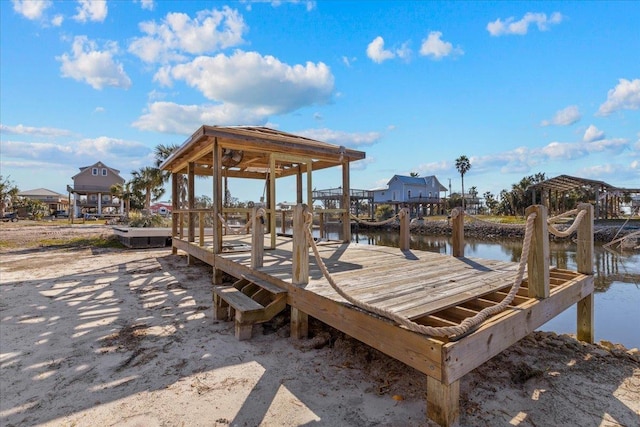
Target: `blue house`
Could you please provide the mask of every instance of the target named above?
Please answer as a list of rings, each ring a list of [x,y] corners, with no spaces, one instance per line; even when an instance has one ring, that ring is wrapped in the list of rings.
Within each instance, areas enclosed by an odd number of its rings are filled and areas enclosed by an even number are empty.
[[[397,212],[401,206],[407,205],[411,210],[413,214],[437,214],[442,212],[445,200],[441,197],[441,193],[447,191],[446,187],[440,183],[436,176],[416,177],[398,175],[394,175],[387,184],[387,188],[377,189],[372,190],[374,205],[387,204],[394,205]]]

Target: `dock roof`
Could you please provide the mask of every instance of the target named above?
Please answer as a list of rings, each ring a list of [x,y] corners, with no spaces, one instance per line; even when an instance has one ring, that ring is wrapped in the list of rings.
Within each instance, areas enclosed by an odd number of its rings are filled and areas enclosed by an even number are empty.
[[[340,165],[345,161],[350,162],[366,158],[364,152],[265,127],[243,126],[213,126],[203,125],[172,154],[159,168],[173,172],[185,173],[188,163],[194,162],[198,175],[212,175],[214,141],[217,141],[222,150],[222,164],[227,171],[227,176],[246,178],[263,178],[270,165],[270,154],[279,154],[276,166],[276,173],[278,177],[296,174],[299,162],[285,159],[287,156],[313,159],[313,170]]]

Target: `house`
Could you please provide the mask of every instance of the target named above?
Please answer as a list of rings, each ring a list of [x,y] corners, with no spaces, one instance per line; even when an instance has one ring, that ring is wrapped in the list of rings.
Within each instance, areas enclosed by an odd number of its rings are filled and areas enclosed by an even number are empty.
[[[67,196],[45,188],[36,188],[38,189],[29,190],[18,193],[19,197],[40,201],[47,205],[49,209],[49,213],[52,214],[58,211],[68,211],[70,202]]]
[[[440,213],[444,207],[444,200],[441,196],[441,192],[446,192],[447,188],[440,183],[436,176],[416,177],[398,175],[394,175],[387,184],[386,188],[373,189],[373,201],[374,205],[387,204],[394,205],[397,212],[400,207],[407,205],[410,208],[413,214],[436,214]]]
[[[118,199],[111,194],[111,186],[118,184],[123,185],[125,181],[119,174],[120,171],[112,168],[101,162],[98,162],[90,166],[80,167],[80,172],[72,177],[74,183],[72,187],[67,185],[67,190],[74,195],[74,216],[78,216],[82,213],[90,213],[100,216],[104,214],[123,214],[124,210],[124,201]]]
[[[172,210],[172,206],[171,202],[156,202],[150,206],[150,212],[153,214],[158,214],[164,216],[171,214]]]

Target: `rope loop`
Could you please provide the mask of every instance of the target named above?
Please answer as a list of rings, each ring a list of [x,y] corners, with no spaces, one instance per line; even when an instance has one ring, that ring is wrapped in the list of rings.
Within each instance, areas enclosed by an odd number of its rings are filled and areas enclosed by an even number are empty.
[[[587,212],[585,209],[576,209],[569,211],[547,219],[547,224],[549,233],[557,237],[568,237],[577,229]],[[558,219],[575,215],[576,215],[575,219],[570,227],[565,230],[561,231],[556,228],[552,223],[556,222]]]

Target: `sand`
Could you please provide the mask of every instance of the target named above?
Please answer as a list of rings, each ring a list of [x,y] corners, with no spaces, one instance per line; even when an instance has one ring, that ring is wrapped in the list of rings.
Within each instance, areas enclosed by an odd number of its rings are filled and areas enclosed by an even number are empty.
[[[18,227],[2,224],[0,240],[6,243],[0,251],[0,426],[71,426],[117,425],[122,426],[433,426],[426,418],[426,380],[424,375],[316,321],[310,322],[311,338],[299,341],[290,339],[287,313],[266,324],[254,327],[254,339],[240,342],[234,336],[232,323],[212,320],[211,268],[204,265],[187,266],[185,255],[172,255],[169,248],[140,250],[52,245],[33,248],[33,239],[74,235],[87,236],[110,235],[110,228],[98,225],[67,227]],[[536,332],[461,379],[461,426],[640,426],[640,357],[637,351],[606,343],[591,345],[578,342],[570,336]]]

